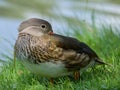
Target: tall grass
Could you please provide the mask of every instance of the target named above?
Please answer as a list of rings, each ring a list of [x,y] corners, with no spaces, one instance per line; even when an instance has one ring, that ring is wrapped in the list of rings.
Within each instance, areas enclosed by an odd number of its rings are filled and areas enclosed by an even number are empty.
[[[17,62],[16,63],[16,67],[13,66],[13,62],[10,61],[9,64],[3,64],[2,70],[0,73],[0,90],[47,90],[45,89],[50,90],[120,90],[120,84],[119,86],[120,80],[120,37],[119,33],[118,35],[114,33],[113,32],[111,27],[103,27],[102,29],[98,29],[94,27],[88,26],[88,25],[84,23],[80,23],[80,26],[77,27],[71,23],[69,28],[73,30],[73,31],[72,35],[76,38],[86,43],[93,49],[97,52],[97,53],[105,62],[113,65],[113,67],[107,66],[104,67],[100,66],[95,69],[96,70],[89,69],[82,74],[79,81],[73,81],[75,80],[71,77],[60,77],[55,79],[56,84],[53,85],[49,84],[49,80],[47,78],[43,78],[39,76],[31,74],[21,63]]]

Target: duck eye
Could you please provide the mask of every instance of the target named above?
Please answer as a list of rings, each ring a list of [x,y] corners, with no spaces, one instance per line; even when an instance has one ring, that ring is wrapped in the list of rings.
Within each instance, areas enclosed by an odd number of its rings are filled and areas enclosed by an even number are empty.
[[[47,27],[45,25],[41,25],[42,29],[43,28]]]

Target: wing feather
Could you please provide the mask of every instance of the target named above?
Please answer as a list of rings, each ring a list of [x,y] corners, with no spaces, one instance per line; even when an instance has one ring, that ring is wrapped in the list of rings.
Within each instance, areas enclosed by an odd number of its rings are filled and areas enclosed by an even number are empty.
[[[76,51],[78,53],[82,54],[83,53],[87,54],[91,57],[98,57],[96,53],[87,45],[85,43],[81,42],[74,38],[70,37],[66,37],[61,35],[53,34],[52,37],[53,37],[55,42],[56,42],[57,46],[65,49],[70,49]]]

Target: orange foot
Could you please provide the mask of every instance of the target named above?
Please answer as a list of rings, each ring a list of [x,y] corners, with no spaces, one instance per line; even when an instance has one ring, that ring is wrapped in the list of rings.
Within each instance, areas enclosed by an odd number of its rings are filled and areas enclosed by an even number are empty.
[[[79,80],[80,78],[80,72],[79,71],[75,71],[74,74],[74,78],[75,80]]]
[[[54,84],[54,82],[53,78],[50,78],[50,84]]]

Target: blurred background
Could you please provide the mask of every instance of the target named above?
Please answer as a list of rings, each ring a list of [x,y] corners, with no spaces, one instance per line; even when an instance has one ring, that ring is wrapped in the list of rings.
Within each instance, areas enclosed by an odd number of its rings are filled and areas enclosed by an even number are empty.
[[[11,56],[13,55],[13,47],[18,34],[17,29],[20,23],[25,20],[34,17],[44,19],[48,21],[52,24],[53,28],[53,30],[57,33],[68,35],[71,33],[71,29],[70,25],[72,25],[76,27],[81,25],[80,23],[82,22],[88,25],[93,25],[93,23],[96,27],[101,28],[101,26],[105,26],[112,27],[114,32],[116,33],[120,32],[120,0],[48,0],[30,0],[32,1],[26,0],[0,0],[0,57],[1,59],[5,58],[2,56],[6,55]]]

